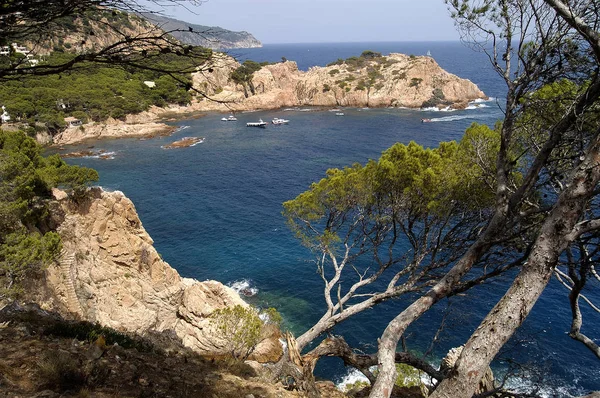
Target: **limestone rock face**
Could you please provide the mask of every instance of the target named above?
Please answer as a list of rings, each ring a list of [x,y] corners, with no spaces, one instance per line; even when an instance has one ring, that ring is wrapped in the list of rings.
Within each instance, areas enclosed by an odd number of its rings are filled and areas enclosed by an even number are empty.
[[[159,135],[166,135],[172,133],[176,128],[168,125],[147,120],[143,122],[128,121],[124,122],[109,118],[105,123],[89,123],[85,125],[77,127],[69,127],[53,137],[52,142],[58,145],[70,144],[90,139],[124,137],[147,137]],[[133,115],[128,119],[135,120],[140,120],[145,115]]]
[[[218,110],[222,111],[268,109],[296,106],[319,106],[334,107],[339,106],[362,107],[398,107],[419,108],[423,106],[433,106],[463,108],[469,101],[488,98],[477,86],[468,80],[460,78],[443,70],[432,57],[426,56],[417,57],[394,53],[388,56],[363,59],[358,63],[343,63],[326,67],[314,67],[305,72],[299,71],[295,62],[289,61],[265,66],[254,74],[251,82],[245,85],[238,84],[230,80],[229,76],[240,64],[224,54],[216,57],[212,73],[203,72],[193,75],[195,87],[206,92],[210,97],[228,104],[202,99],[191,106],[198,110]]]
[[[60,201],[62,222],[58,230],[63,240],[63,254],[60,266],[49,267],[46,282],[48,291],[53,292],[51,300],[46,301],[46,306],[64,313],[76,314],[79,318],[111,327],[118,330],[141,334],[161,332],[176,338],[186,346],[200,353],[218,354],[223,352],[223,343],[208,318],[215,310],[228,306],[247,305],[233,290],[216,281],[200,282],[182,277],[162,259],[153,246],[153,241],[143,227],[132,202],[120,192],[105,192],[97,187],[89,199],[78,205],[64,199]]]

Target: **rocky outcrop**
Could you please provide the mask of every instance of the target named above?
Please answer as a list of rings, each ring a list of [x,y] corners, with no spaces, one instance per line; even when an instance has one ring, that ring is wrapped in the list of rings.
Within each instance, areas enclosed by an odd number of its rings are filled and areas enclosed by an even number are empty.
[[[153,246],[153,241],[143,227],[132,202],[120,192],[105,192],[97,187],[83,203],[76,205],[58,191],[55,195],[59,200],[59,209],[55,209],[54,213],[60,223],[58,230],[63,240],[63,254],[60,264],[48,268],[47,273],[44,305],[48,308],[122,331],[133,332],[141,335],[158,334],[172,338],[199,353],[217,355],[222,354],[225,343],[216,331],[209,317],[215,310],[230,306],[247,305],[233,290],[216,281],[198,281],[182,277],[162,259]],[[259,346],[256,351],[265,354],[265,350]]]
[[[427,106],[463,108],[469,101],[487,98],[477,86],[468,80],[460,78],[443,70],[432,57],[426,56],[417,57],[394,53],[386,57],[359,58],[325,67],[314,67],[305,72],[299,71],[295,62],[289,61],[265,66],[254,74],[250,82],[243,84],[236,83],[230,79],[231,72],[241,65],[228,56],[222,55],[215,57],[212,73],[201,72],[194,75],[194,86],[216,100],[202,99],[192,106],[196,109],[225,111],[234,110],[251,110],[298,106],[399,107],[418,108]]]
[[[151,106],[148,110],[135,114],[131,114],[126,116],[125,120],[118,120],[113,118],[109,118],[105,121],[100,123],[93,122],[87,123],[77,127],[69,127],[52,137],[52,143],[56,145],[67,145],[93,139],[135,137],[152,137],[160,135],[169,135],[175,131],[176,127],[168,125],[162,122],[173,120],[184,117],[192,118],[199,116],[194,113],[195,108],[175,105],[164,107]]]
[[[136,122],[129,120],[125,121],[121,121],[110,118],[102,123],[90,123],[76,127],[69,127],[52,138],[52,143],[59,145],[71,144],[91,139],[125,137],[151,137],[159,135],[169,135],[177,128],[161,123],[152,121],[140,122]],[[139,120],[139,115],[134,115],[136,120]]]

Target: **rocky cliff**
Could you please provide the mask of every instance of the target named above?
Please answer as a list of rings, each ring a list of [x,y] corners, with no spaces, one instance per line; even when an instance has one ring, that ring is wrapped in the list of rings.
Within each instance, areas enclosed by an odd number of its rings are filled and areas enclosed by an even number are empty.
[[[211,323],[209,317],[215,310],[228,306],[247,305],[233,290],[216,281],[198,281],[182,277],[162,259],[153,246],[153,241],[143,227],[132,202],[120,192],[105,192],[97,187],[83,203],[76,205],[59,192],[54,195],[59,199],[54,215],[60,225],[58,231],[62,238],[64,247],[60,264],[48,267],[44,297],[39,300],[48,308],[122,331],[134,332],[140,335],[159,334],[166,338],[174,339],[201,354],[216,354],[223,353],[224,342]],[[270,346],[268,355],[274,360],[280,354],[281,346],[270,341],[265,341],[263,347]],[[258,356],[266,354],[260,345],[256,351]]]
[[[215,57],[212,73],[198,73],[194,75],[194,83],[195,87],[206,92],[218,102],[202,99],[193,108],[205,110],[244,110],[267,109],[296,106],[402,107],[415,108],[430,106],[462,108],[470,101],[487,97],[474,83],[460,78],[443,70],[432,57],[426,56],[417,57],[394,53],[387,56],[357,57],[325,67],[314,67],[306,72],[299,71],[295,62],[288,61],[264,66],[253,75],[250,81],[243,83],[236,82],[231,79],[231,72],[241,65],[226,55]]]

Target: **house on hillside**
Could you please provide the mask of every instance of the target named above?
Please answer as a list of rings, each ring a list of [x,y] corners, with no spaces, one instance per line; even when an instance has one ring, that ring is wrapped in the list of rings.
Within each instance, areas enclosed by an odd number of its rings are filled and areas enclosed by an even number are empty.
[[[12,43],[11,46],[15,53],[23,54],[26,58],[28,63],[33,66],[38,65],[39,61],[29,49],[25,46],[18,45],[17,43]],[[0,55],[6,55],[6,56],[10,55],[10,49],[7,45],[0,48]]]
[[[7,111],[6,110],[5,106],[3,106],[1,107],[2,111],[2,114],[0,115],[0,119],[2,123],[4,123],[9,122],[11,118]]]
[[[82,125],[82,121],[81,120],[74,117],[66,117],[64,119],[67,124],[67,127],[77,127]]]

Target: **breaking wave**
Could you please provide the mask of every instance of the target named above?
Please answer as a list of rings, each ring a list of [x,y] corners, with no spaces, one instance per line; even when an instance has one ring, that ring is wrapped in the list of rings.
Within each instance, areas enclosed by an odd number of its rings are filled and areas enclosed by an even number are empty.
[[[366,377],[363,373],[356,369],[352,368],[338,381],[336,383],[336,387],[343,392],[347,392],[349,386],[353,386],[356,382],[364,382],[370,384]]]
[[[241,280],[235,281],[228,284],[228,286],[238,293],[239,295],[247,297],[251,297],[257,294],[259,290],[254,286],[252,281],[248,279],[243,279]]]
[[[451,116],[436,118],[432,118],[428,120],[431,122],[448,122],[466,119],[471,118],[471,116],[465,115],[456,115],[455,116]]]

